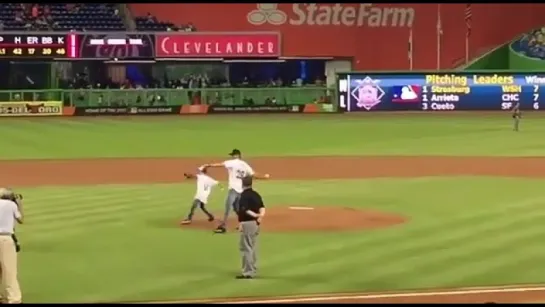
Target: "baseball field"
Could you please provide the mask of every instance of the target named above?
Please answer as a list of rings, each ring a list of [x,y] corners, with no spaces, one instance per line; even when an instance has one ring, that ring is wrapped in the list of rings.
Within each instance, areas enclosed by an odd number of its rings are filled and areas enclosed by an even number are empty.
[[[512,132],[509,113],[450,113],[446,114],[388,114],[304,116],[116,117],[75,119],[51,118],[1,119],[0,185],[12,187],[25,196],[26,222],[16,229],[22,243],[19,267],[24,302],[210,301],[324,302],[545,302],[545,249],[543,242],[545,211],[545,116],[535,112],[524,117],[520,133]],[[234,221],[225,235],[211,233],[215,226],[197,213],[194,225],[178,226],[178,222],[186,215],[195,192],[195,182],[184,180],[183,172],[195,170],[201,163],[223,161],[232,148],[238,148],[257,172],[272,174],[270,180],[255,182],[255,187],[263,195],[268,212],[260,239],[257,280],[234,280],[241,264]],[[222,216],[225,191],[214,190],[208,207],[218,216]],[[209,174],[224,181],[226,171],[218,168]]]

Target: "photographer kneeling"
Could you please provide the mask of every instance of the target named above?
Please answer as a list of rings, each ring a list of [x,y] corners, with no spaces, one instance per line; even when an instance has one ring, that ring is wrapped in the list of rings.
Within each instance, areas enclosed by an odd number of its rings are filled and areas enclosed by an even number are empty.
[[[6,303],[22,303],[22,297],[17,276],[17,248],[18,244],[17,239],[14,234],[15,222],[23,224],[22,195],[16,194],[9,189],[4,188],[0,188],[0,275],[4,289],[0,289],[0,293],[6,294],[3,300]]]

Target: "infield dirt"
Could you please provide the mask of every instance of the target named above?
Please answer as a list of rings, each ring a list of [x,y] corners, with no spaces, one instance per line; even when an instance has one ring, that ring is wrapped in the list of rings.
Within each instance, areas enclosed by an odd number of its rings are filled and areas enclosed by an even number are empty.
[[[424,156],[414,157],[350,157],[265,157],[248,159],[256,171],[262,173],[270,173],[273,179],[289,180],[294,179],[349,179],[383,177],[461,176],[475,175],[480,176],[526,177],[541,178],[545,177],[545,158],[537,157],[518,158],[504,157],[428,157]],[[210,158],[188,159],[146,158],[148,159],[104,159],[0,161],[0,185],[16,187],[21,186],[109,184],[171,183],[184,181],[183,172],[193,172],[201,164],[223,160]],[[337,295],[313,297],[288,298],[284,299],[276,298],[256,298],[246,301],[256,303],[260,301],[293,303],[314,302],[344,303],[373,302],[391,303],[416,302],[459,303],[492,301],[505,303],[524,302],[545,302],[545,287],[522,288],[502,287],[487,290],[467,291],[452,290],[448,291],[427,291],[381,294],[352,294],[348,296]],[[212,175],[225,180],[225,170],[214,170]],[[218,301],[244,301],[243,299],[215,300]]]

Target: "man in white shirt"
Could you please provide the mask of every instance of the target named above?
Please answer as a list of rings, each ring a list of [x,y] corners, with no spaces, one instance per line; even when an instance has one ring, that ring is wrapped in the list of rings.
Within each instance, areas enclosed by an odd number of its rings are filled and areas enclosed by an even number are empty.
[[[15,194],[10,189],[0,188],[0,264],[1,270],[0,274],[2,282],[3,291],[0,290],[0,293],[4,293],[3,301],[6,303],[22,303],[22,297],[17,275],[17,254],[15,244],[12,238],[14,231],[15,223],[23,224],[22,201],[15,202]]]
[[[198,207],[207,215],[209,223],[210,222],[214,221],[214,216],[205,208],[207,203],[213,187],[219,184],[219,182],[207,175],[206,167],[198,167],[198,173],[195,175],[188,173],[184,173],[184,176],[188,179],[197,179],[197,190],[189,213],[186,219],[182,220],[180,224],[185,225],[191,224],[194,212]]]
[[[238,210],[238,201],[243,190],[242,183],[242,178],[249,176],[258,179],[268,179],[270,174],[264,174],[262,177],[255,173],[251,166],[246,162],[242,160],[241,150],[233,149],[229,155],[233,158],[220,163],[206,164],[203,167],[226,167],[228,174],[228,192],[225,205],[224,217],[220,224],[214,231],[216,233],[226,233],[226,224],[231,208],[237,212]]]

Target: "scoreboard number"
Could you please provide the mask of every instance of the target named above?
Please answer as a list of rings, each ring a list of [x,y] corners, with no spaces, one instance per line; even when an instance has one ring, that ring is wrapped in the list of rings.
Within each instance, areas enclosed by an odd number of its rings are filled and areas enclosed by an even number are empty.
[[[339,80],[339,91],[342,92],[347,92],[348,90],[348,81],[346,79],[343,79]]]

